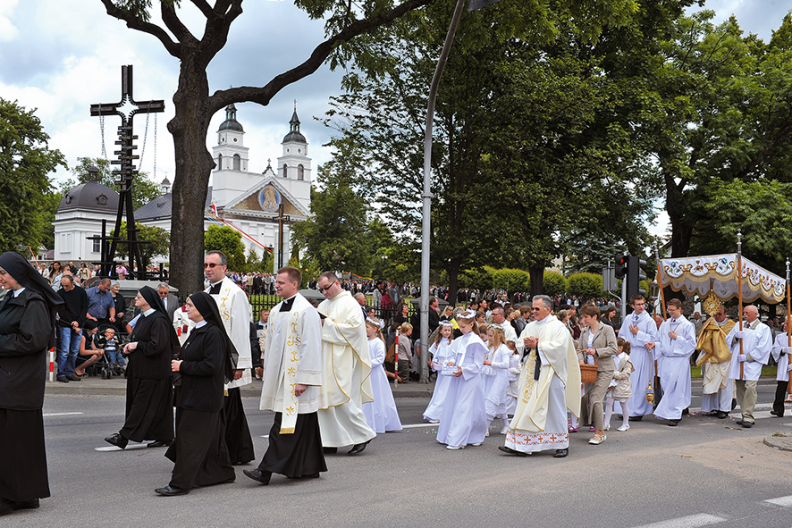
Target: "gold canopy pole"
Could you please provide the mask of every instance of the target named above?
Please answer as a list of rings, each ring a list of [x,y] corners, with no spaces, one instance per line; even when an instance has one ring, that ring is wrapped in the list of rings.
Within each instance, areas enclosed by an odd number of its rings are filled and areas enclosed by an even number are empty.
[[[661,301],[661,308],[663,319],[665,322],[667,318],[665,303],[663,287],[662,282],[662,271],[661,264],[657,242],[655,242],[655,252],[657,267],[657,280],[659,288],[659,292]]]
[[[790,324],[790,261],[787,257],[786,264],[786,286],[787,300],[786,321],[788,341],[788,346],[792,348],[792,324]],[[792,394],[792,375],[789,378],[787,389],[787,393]],[[787,359],[789,360],[789,356]]]
[[[737,240],[738,238],[737,247],[738,247],[737,258],[738,286],[738,301],[739,305],[738,309],[739,331],[743,332],[743,318],[742,314],[743,310],[742,283],[741,247],[741,230],[738,228]],[[743,362],[740,362],[740,379],[744,379],[744,366]],[[740,355],[743,355],[743,339],[740,337]]]

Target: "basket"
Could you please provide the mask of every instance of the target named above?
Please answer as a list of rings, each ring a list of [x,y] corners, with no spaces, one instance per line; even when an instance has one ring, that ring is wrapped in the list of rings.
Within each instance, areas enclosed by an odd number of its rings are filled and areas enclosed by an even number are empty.
[[[592,384],[596,382],[597,376],[598,367],[597,360],[596,356],[593,356],[595,363],[592,365],[586,364],[580,365],[581,382],[585,384]]]

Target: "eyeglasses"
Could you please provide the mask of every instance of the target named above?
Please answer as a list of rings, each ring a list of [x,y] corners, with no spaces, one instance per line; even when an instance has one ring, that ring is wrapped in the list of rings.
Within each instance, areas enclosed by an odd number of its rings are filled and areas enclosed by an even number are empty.
[[[540,308],[533,308],[532,306],[531,310],[534,311],[539,311],[542,309]]]
[[[210,267],[208,268],[214,268],[220,264],[214,263],[204,263],[204,268]]]
[[[324,287],[319,287],[319,291],[322,293],[324,293],[328,291],[336,282],[336,281],[331,282],[331,283]]]

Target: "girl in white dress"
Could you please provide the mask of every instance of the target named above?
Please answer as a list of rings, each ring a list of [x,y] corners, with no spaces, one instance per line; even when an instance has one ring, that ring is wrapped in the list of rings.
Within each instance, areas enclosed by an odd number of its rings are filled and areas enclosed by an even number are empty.
[[[508,376],[509,384],[507,391],[508,400],[507,407],[507,414],[513,416],[515,412],[517,404],[517,400],[519,392],[519,376],[521,372],[520,355],[516,347],[515,342],[508,340],[506,344],[511,353],[509,360],[510,364],[509,372]],[[509,432],[506,428],[500,433],[505,435]]]
[[[433,394],[429,404],[424,413],[424,419],[433,423],[438,423],[442,414],[442,404],[445,399],[445,395],[450,381],[448,377],[440,375],[439,372],[447,361],[449,351],[453,338],[453,324],[449,321],[440,321],[440,329],[434,343],[430,346],[429,351],[432,355],[432,370],[438,373]]]
[[[492,420],[499,417],[503,422],[503,429],[508,430],[509,424],[507,413],[507,406],[508,402],[507,393],[509,382],[508,378],[510,365],[509,359],[512,354],[505,343],[505,335],[502,327],[496,324],[489,326],[488,331],[489,343],[488,352],[483,363],[485,407],[487,422],[487,436],[489,436],[489,431]]]
[[[383,365],[386,353],[384,340],[382,338],[379,321],[373,318],[366,318],[366,328],[370,358],[372,367],[371,378],[373,397],[374,401],[363,404],[362,409],[369,427],[379,434],[390,431],[400,431],[402,428],[390,386]]]

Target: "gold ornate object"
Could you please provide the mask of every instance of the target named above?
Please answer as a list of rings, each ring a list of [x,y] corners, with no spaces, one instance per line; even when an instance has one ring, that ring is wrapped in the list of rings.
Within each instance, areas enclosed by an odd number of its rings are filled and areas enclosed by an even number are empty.
[[[647,403],[653,404],[654,403],[654,399],[653,388],[651,382],[650,382],[647,388],[646,399]]]
[[[720,301],[715,294],[714,291],[711,290],[702,302],[702,307],[703,311],[710,315],[711,317],[715,315],[721,306],[721,302]]]

